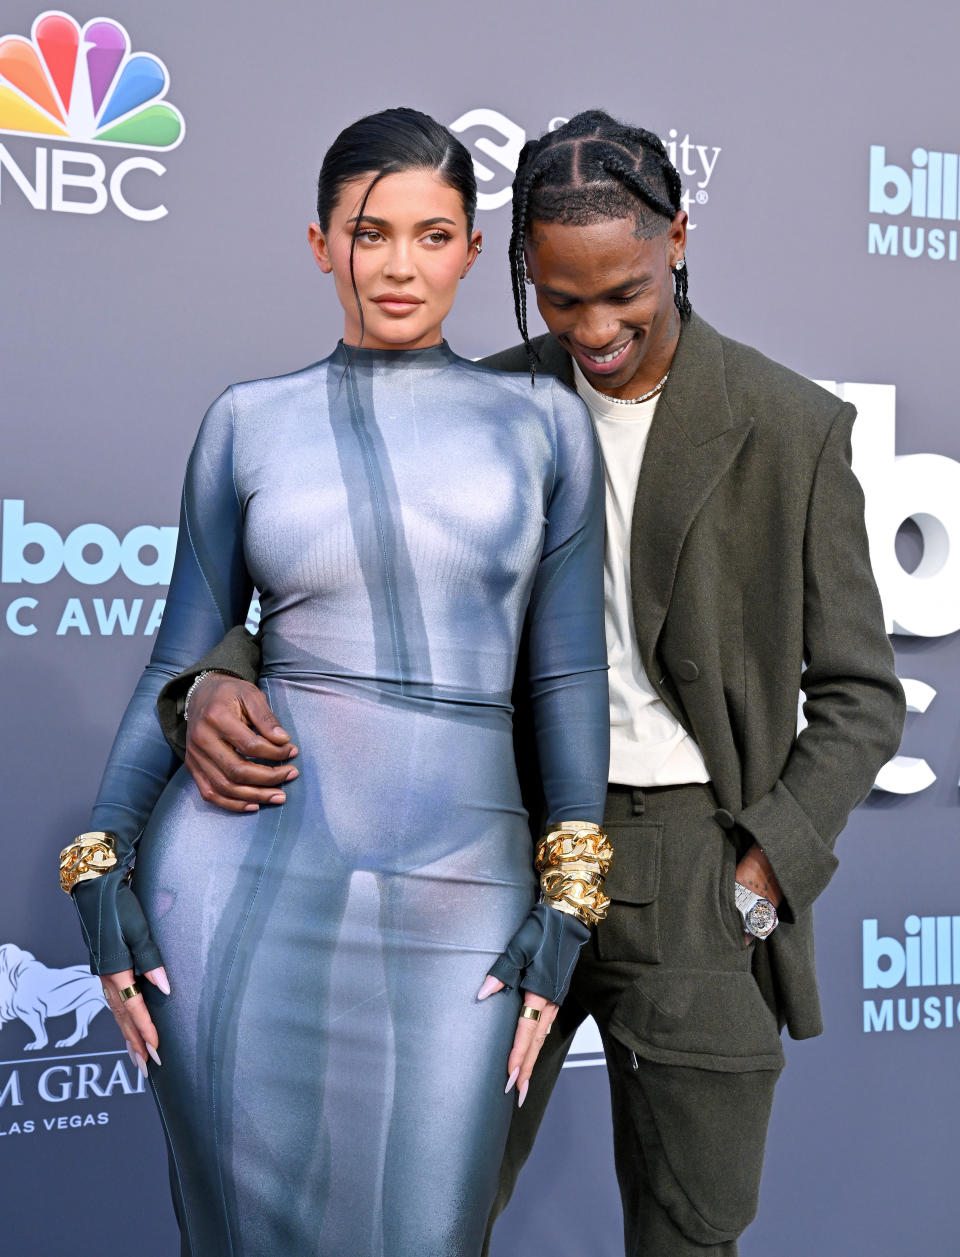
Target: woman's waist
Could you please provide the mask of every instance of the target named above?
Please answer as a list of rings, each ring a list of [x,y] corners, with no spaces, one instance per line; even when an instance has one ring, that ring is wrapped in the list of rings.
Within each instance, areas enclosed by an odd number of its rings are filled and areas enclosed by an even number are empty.
[[[318,696],[333,695],[355,699],[359,702],[372,701],[457,709],[478,714],[486,712],[511,717],[513,709],[510,690],[496,690],[420,677],[383,673],[365,673],[339,669],[265,662],[260,677],[261,688],[280,686]]]

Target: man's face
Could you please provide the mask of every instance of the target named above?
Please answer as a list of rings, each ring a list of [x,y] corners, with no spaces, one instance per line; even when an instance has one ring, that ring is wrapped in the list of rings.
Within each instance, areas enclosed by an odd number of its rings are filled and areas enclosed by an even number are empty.
[[[579,226],[534,221],[527,232],[526,267],[536,291],[538,308],[551,333],[572,354],[589,382],[599,390],[616,397],[633,398],[653,388],[669,368],[679,335],[680,319],[674,303],[672,267],[684,256],[687,214],[680,211],[660,235],[645,240],[637,234],[637,223],[631,219],[607,219]]]

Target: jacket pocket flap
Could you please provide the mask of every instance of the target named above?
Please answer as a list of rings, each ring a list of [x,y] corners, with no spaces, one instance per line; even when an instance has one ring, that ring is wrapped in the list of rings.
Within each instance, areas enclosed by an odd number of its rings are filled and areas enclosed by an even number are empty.
[[[671,970],[648,971],[627,990],[617,1004],[611,1024],[612,1034],[630,1049],[648,1059],[706,1069],[737,1072],[764,1069],[780,1069],[785,1061],[776,1021],[750,972]]]
[[[604,881],[604,891],[612,900],[634,904],[646,904],[656,900],[659,888],[662,830],[662,824],[650,822],[616,823],[604,825],[614,851],[609,871]]]

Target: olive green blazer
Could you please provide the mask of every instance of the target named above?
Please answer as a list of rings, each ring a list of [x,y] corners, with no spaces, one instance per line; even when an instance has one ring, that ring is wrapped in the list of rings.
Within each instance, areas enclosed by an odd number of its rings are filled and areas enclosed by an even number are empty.
[[[720,806],[717,818],[745,850],[755,840],[767,853],[784,893],[780,929],[754,951],[754,972],[768,1004],[796,1039],[822,1031],[813,952],[812,904],[837,868],[833,845],[851,810],[867,795],[881,766],[897,751],[905,709],[869,559],[861,489],[850,467],[850,437],[856,411],[820,387],[719,333],[695,314],[683,327],[673,363],[652,423],[636,493],[631,543],[632,600],[637,639],[645,671],[664,702],[698,741]],[[235,631],[203,664],[254,677],[259,658],[255,639]],[[183,753],[182,694],[200,664],[166,688],[160,702],[161,720],[173,747]],[[535,341],[540,371],[573,386],[572,360],[558,342],[546,335]],[[522,683],[516,687],[518,764],[528,801],[536,797]],[[527,371],[526,351],[519,346],[485,359],[487,365],[505,371]],[[797,736],[797,709],[802,687],[807,725]]]

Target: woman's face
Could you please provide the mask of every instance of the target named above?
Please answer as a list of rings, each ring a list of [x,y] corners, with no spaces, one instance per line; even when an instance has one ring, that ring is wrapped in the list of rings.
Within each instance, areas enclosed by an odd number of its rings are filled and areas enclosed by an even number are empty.
[[[386,175],[375,184],[367,200],[362,219],[357,217],[373,172],[346,183],[332,212],[326,233],[314,222],[309,229],[310,244],[321,271],[332,274],[345,316],[344,340],[349,346],[361,344],[361,324],[350,274],[350,251],[355,230],[357,235],[353,258],[354,279],[363,311],[363,348],[415,349],[437,344],[442,338],[442,322],[453,304],[457,286],[476,259],[482,239],[479,229],[468,235],[466,217],[459,193],[433,171],[418,169]]]

